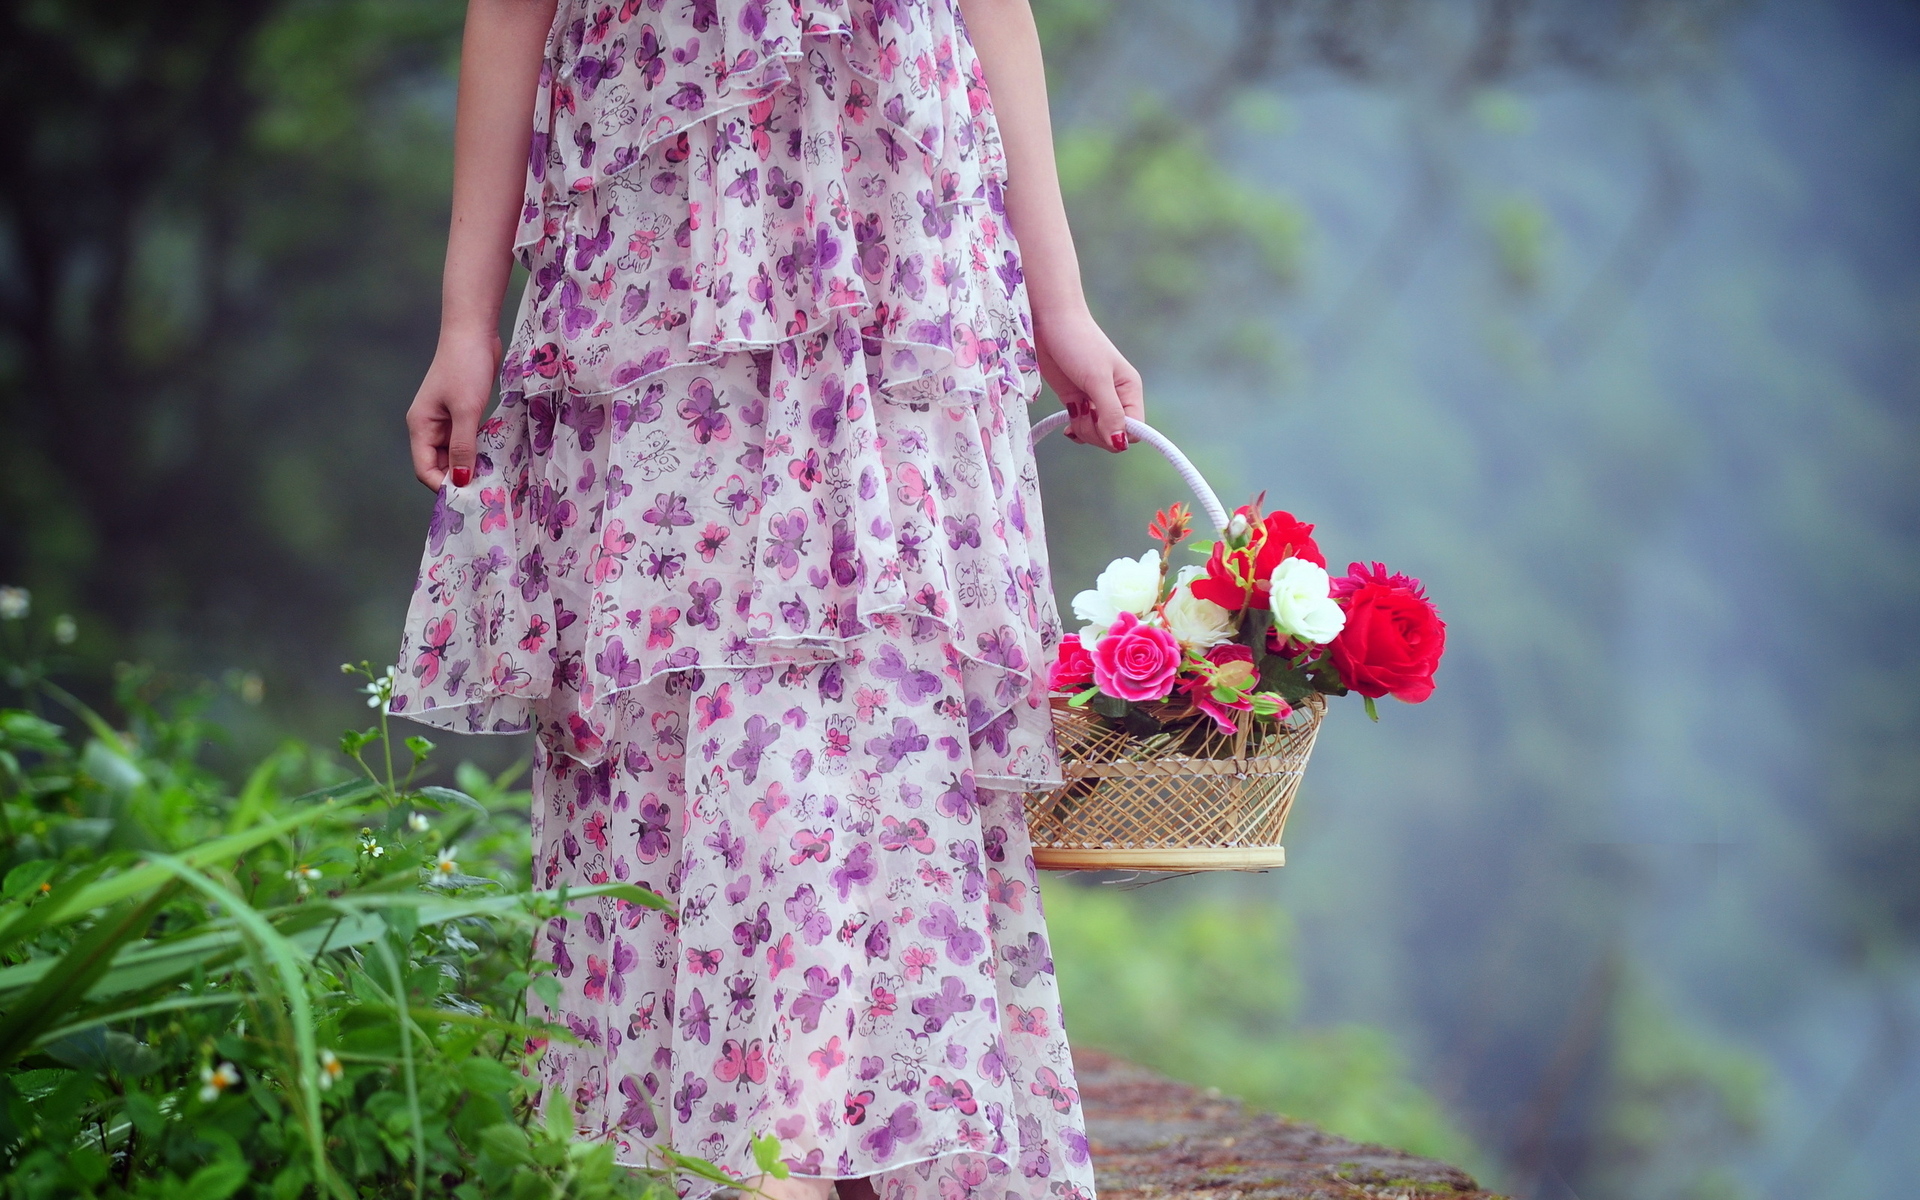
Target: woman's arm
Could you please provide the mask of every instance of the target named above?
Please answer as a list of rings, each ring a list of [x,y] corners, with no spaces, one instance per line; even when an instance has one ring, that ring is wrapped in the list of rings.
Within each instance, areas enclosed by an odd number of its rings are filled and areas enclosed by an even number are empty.
[[[501,353],[498,331],[501,307],[512,264],[511,249],[521,204],[538,76],[557,0],[470,0],[464,32],[456,112],[453,211],[443,277],[441,329],[433,361],[406,417],[415,476],[436,491],[449,475],[456,487],[471,482],[477,429],[490,397]]]
[[[1009,221],[1019,245],[1033,314],[1041,374],[1073,415],[1067,437],[1118,452],[1127,448],[1123,419],[1144,417],[1142,379],[1092,319],[1082,288],[1078,264],[1057,177],[1040,43],[1028,0],[958,0],[964,20],[985,73],[1008,164],[1007,206]]]

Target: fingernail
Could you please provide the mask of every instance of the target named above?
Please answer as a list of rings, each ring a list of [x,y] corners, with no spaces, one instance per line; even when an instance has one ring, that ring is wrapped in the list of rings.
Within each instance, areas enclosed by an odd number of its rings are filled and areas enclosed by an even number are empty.
[[[1125,433],[1114,433],[1110,438],[1110,445],[1115,452],[1121,452],[1127,449],[1128,444]]]
[[[451,469],[450,477],[453,485],[457,488],[465,487],[470,484],[472,475],[470,467],[458,466]]]

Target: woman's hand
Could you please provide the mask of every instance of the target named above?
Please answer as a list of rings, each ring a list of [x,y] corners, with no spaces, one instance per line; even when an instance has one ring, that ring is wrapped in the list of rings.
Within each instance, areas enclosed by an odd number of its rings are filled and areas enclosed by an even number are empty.
[[[1042,377],[1061,399],[1070,417],[1067,438],[1117,453],[1125,450],[1132,439],[1125,429],[1125,419],[1144,420],[1142,375],[1122,356],[1084,307],[1062,318],[1044,319],[1036,313],[1036,350]]]
[[[490,334],[440,340],[434,359],[405,417],[415,475],[426,486],[437,491],[449,477],[456,488],[471,483],[477,430],[488,404],[501,353],[498,336]]]

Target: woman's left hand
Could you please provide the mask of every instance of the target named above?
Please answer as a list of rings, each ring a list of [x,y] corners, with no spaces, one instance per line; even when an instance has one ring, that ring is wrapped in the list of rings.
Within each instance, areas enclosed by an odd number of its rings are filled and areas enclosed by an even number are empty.
[[[1139,372],[1125,359],[1084,308],[1048,320],[1035,313],[1036,351],[1043,380],[1058,394],[1071,417],[1066,435],[1072,440],[1122,453],[1133,439],[1125,430],[1125,419],[1144,420],[1143,380]]]

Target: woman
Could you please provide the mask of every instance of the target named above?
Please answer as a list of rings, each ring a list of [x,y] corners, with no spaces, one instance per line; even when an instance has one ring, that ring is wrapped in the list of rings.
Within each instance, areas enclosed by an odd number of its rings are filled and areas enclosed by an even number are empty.
[[[439,494],[407,627],[395,713],[462,732],[537,731],[533,812],[537,884],[634,881],[676,901],[677,918],[614,902],[586,902],[542,933],[562,989],[547,1018],[572,1030],[540,1060],[545,1096],[637,1165],[658,1145],[709,1158],[783,1200],[821,1200],[829,1191],[907,1199],[1091,1197],[1091,1171],[1022,815],[1021,794],[1057,782],[1043,674],[1058,639],[1025,406],[1044,378],[1066,402],[1078,442],[1125,450],[1124,416],[1140,414],[1140,379],[1089,316],[1055,176],[1038,39],[1024,0],[949,0],[472,0],[458,101],[454,201],[438,350],[407,418],[417,476]],[[503,356],[496,319],[515,254],[532,275]],[[753,1138],[777,1136],[791,1179],[754,1176]]]

